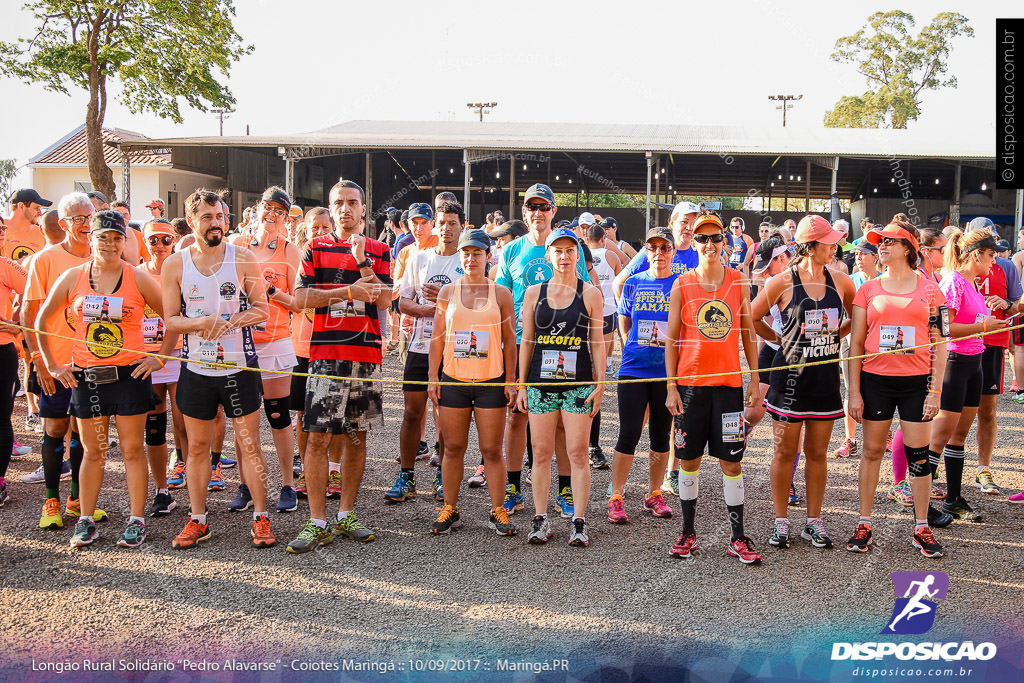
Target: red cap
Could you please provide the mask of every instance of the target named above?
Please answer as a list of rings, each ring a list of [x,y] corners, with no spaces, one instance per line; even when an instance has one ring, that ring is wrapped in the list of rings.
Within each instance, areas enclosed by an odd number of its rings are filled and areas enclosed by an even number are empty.
[[[915,237],[908,231],[904,228],[894,223],[890,223],[881,229],[874,229],[868,232],[866,236],[867,241],[876,245],[884,238],[902,239],[908,242],[911,247],[916,251],[920,251],[919,243]]]
[[[826,244],[836,244],[846,237],[846,233],[834,229],[828,220],[818,215],[809,215],[804,217],[799,221],[794,239],[796,243],[820,242]]]
[[[165,208],[165,202],[159,199],[153,199],[150,203],[146,205],[146,208],[155,208],[153,207],[161,208]]]

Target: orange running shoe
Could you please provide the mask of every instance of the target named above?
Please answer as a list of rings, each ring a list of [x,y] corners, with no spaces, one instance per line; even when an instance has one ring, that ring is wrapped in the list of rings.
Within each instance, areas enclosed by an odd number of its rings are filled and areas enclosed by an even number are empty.
[[[172,541],[172,548],[177,549],[186,549],[196,546],[201,542],[209,539],[212,535],[208,524],[201,525],[195,520],[190,518],[182,532]]]
[[[276,539],[272,533],[268,516],[264,514],[256,517],[252,524],[252,530],[253,544],[257,547],[271,547],[276,543]]]

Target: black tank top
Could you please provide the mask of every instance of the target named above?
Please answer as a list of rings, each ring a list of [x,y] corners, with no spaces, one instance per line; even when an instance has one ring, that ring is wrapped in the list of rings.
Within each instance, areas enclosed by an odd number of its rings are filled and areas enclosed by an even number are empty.
[[[792,267],[792,294],[790,302],[781,310],[782,324],[781,344],[776,359],[776,365],[786,365],[835,359],[839,358],[840,348],[839,328],[845,317],[845,308],[829,270],[825,269],[825,295],[819,300],[810,299],[803,287],[796,267]],[[830,396],[840,392],[839,363],[832,363],[789,370],[772,371],[770,379],[771,388],[784,392],[788,389],[802,396]]]
[[[567,308],[554,309],[549,305],[547,295],[548,283],[542,283],[537,306],[534,312],[535,333],[533,354],[527,380],[531,382],[590,382],[593,376],[589,342],[590,319],[582,295],[584,282],[578,279],[574,298]]]

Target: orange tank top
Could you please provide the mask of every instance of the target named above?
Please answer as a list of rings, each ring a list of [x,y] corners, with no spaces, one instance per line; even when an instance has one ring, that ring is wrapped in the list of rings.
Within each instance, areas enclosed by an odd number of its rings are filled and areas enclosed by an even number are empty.
[[[288,293],[293,291],[294,272],[289,278],[289,268],[285,258],[287,242],[283,237],[278,237],[276,249],[269,260],[260,262],[259,265],[267,285],[273,285],[278,289]],[[290,310],[271,300],[269,304],[269,317],[265,324],[253,328],[253,342],[258,343],[264,343],[290,337],[291,332],[290,323]]]
[[[738,346],[742,284],[742,274],[734,269],[725,267],[725,278],[717,289],[710,292],[704,289],[699,282],[696,271],[690,271],[680,276],[677,280],[681,296],[681,321],[678,359],[676,376],[684,377],[700,374],[734,372],[738,374],[696,379],[677,380],[678,384],[688,386],[720,386],[743,387]]]
[[[166,324],[149,305],[145,305],[143,325],[144,349],[150,352],[158,352],[163,342],[166,332]],[[161,281],[160,274],[156,271],[151,262],[147,261],[138,268],[150,275],[159,285]],[[182,338],[180,334],[174,349],[180,349],[182,345]]]
[[[492,380],[501,376],[504,371],[504,361],[502,351],[501,315],[495,292],[495,283],[489,280],[487,304],[481,309],[470,309],[463,304],[462,295],[463,280],[457,280],[454,284],[452,297],[446,310],[445,342],[442,365],[445,374],[457,380],[467,382]]]
[[[291,336],[293,349],[296,356],[302,358],[309,358],[310,350],[310,342],[313,325],[313,320],[315,309],[311,308],[306,308],[302,313],[294,315],[292,322],[292,331]]]
[[[77,268],[78,274],[70,296],[72,312],[75,322],[75,334],[76,342],[72,350],[73,364],[81,368],[108,365],[126,366],[140,356],[129,351],[144,349],[143,332],[144,311],[146,304],[136,283],[134,266],[122,262],[122,280],[117,290],[110,294],[99,294],[91,287],[90,278],[93,263],[89,262]]]

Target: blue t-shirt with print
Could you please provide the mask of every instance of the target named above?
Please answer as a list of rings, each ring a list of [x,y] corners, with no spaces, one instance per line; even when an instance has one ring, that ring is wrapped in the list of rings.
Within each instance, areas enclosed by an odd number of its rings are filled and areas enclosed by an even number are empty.
[[[628,317],[632,320],[629,335],[622,353],[622,361],[619,371],[620,377],[653,378],[666,377],[665,352],[671,291],[678,277],[674,274],[664,278],[655,278],[649,269],[627,278],[617,310],[619,315]]]
[[[699,254],[697,250],[692,247],[684,250],[677,249],[674,254],[671,267],[673,275],[680,275],[697,266],[699,262]],[[642,247],[634,258],[626,265],[625,270],[629,275],[647,271],[650,267],[645,251]]]

